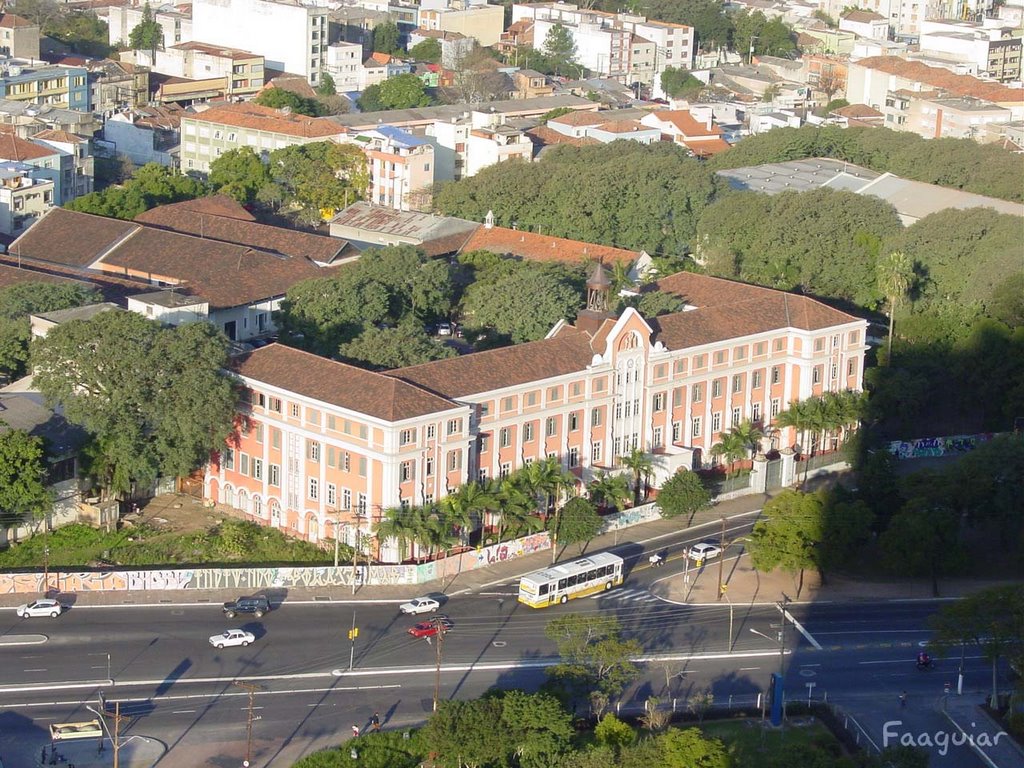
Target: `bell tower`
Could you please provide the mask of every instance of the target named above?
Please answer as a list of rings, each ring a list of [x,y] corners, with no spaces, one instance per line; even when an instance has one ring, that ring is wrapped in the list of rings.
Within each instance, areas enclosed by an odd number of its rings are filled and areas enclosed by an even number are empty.
[[[611,282],[601,263],[596,263],[587,281],[587,302],[586,309],[591,312],[608,313],[608,299],[611,286]]]

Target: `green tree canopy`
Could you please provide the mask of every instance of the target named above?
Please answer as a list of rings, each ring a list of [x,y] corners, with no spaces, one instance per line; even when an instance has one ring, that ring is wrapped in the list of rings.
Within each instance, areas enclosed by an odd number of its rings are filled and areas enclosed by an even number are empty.
[[[433,203],[440,212],[482,222],[490,209],[498,224],[563,237],[653,253],[687,253],[698,219],[710,202],[719,184],[704,165],[667,141],[647,146],[630,140],[592,147],[559,146],[535,163],[502,163],[486,168],[472,177],[440,186]]]
[[[640,672],[631,658],[640,654],[642,647],[635,639],[623,640],[620,636],[621,630],[618,620],[613,616],[589,613],[564,615],[550,621],[545,630],[545,635],[557,644],[563,664],[551,668],[551,675],[554,679],[568,671],[577,676],[581,674],[592,681],[591,688],[596,687],[608,695],[618,695]]]
[[[773,196],[750,192],[735,193],[725,196],[705,211],[697,227],[699,248],[712,274],[787,290],[801,288],[805,292],[849,300],[871,308],[880,300],[873,271],[883,238],[898,232],[901,226],[893,206],[876,198],[826,189],[804,192],[786,192]],[[823,248],[833,255],[827,259],[820,258]]]
[[[958,516],[941,501],[918,497],[906,502],[880,537],[879,542],[886,563],[894,573],[909,576],[924,576],[930,578],[934,595],[939,596],[938,580],[940,576],[956,573],[964,565],[964,550],[959,538]]]
[[[186,475],[205,462],[212,451],[220,450],[231,430],[235,413],[236,393],[225,372],[227,343],[222,334],[206,323],[196,323],[168,329],[133,312],[108,311],[86,321],[71,321],[55,328],[33,348],[32,362],[36,369],[35,384],[51,403],[59,403],[69,421],[82,426],[91,433],[94,443],[92,472],[106,492],[117,494],[129,490],[133,483],[149,483],[159,474],[175,477]]]
[[[823,564],[818,551],[823,535],[824,498],[820,493],[806,494],[788,488],[765,504],[762,517],[755,525],[749,540],[749,548],[752,564],[760,571],[771,571],[778,567],[789,573],[799,574],[799,584],[802,589],[804,571],[810,567],[823,572]]]
[[[270,87],[261,92],[253,99],[253,103],[274,109],[288,108],[294,113],[314,117],[324,115],[324,109],[316,99],[304,97],[292,91],[276,87]]]
[[[337,94],[336,85],[334,79],[328,72],[322,72],[320,79],[320,83],[315,90],[317,94],[324,97],[333,96]]]
[[[281,189],[285,204],[296,208],[303,219],[312,222],[322,222],[325,216],[363,198],[369,183],[369,175],[365,157],[361,149],[353,145],[341,145],[328,141],[291,146],[275,150],[270,154],[269,165],[274,184]]]
[[[434,102],[426,90],[424,83],[416,74],[401,74],[387,79],[379,85],[378,97],[379,101],[379,109],[392,110],[429,106]]]
[[[442,54],[441,44],[437,39],[429,38],[418,43],[409,49],[409,57],[415,61],[434,63],[440,63]]]
[[[154,18],[150,5],[147,1],[144,5],[141,20],[129,33],[129,45],[134,50],[155,50],[162,47],[163,39],[163,31],[161,26]]]
[[[562,23],[556,23],[548,31],[543,42],[542,51],[554,64],[557,75],[560,68],[562,73],[569,74],[568,70],[576,63],[577,47],[571,32]]]
[[[562,547],[578,543],[582,552],[583,547],[600,532],[603,525],[603,519],[597,512],[593,503],[583,497],[573,497],[553,516],[549,518],[549,529],[553,534],[557,546]]]
[[[734,24],[732,18],[723,5],[712,0],[689,0],[682,2],[675,0],[630,0],[629,7],[634,11],[655,20],[681,24],[693,27],[697,45],[701,50],[709,51],[727,48],[731,42]]]
[[[399,54],[403,51],[400,42],[400,32],[396,23],[389,20],[374,26],[372,33],[372,45],[373,51],[382,53],[393,54]]]
[[[32,436],[22,430],[12,429],[4,422],[0,420],[0,522],[5,528],[24,521],[39,518],[47,512],[52,504],[52,497],[46,485],[46,469],[44,445],[41,438]]]
[[[155,163],[149,163],[137,169],[131,178],[122,185],[81,196],[67,203],[65,207],[71,210],[127,220],[131,220],[143,212],[159,205],[184,201],[201,197],[209,191],[204,182]]]
[[[796,51],[795,34],[779,17],[768,18],[760,11],[751,12],[743,10],[733,17],[734,28],[732,38],[733,49],[742,56],[748,56],[753,41],[753,51],[755,55],[768,55],[781,56]]]
[[[661,72],[660,81],[662,89],[669,97],[679,99],[695,99],[706,86],[704,82],[695,77],[686,68],[667,67]]]
[[[339,356],[357,365],[381,370],[403,367],[456,356],[456,352],[442,342],[427,335],[418,323],[408,322],[393,328],[368,327],[354,340],[340,345],[338,352]]]
[[[710,495],[697,474],[685,469],[680,469],[661,486],[655,503],[658,507],[662,517],[671,518],[687,515],[691,522],[695,514],[710,503]]]
[[[728,751],[720,739],[706,737],[699,728],[671,728],[658,737],[658,744],[664,757],[663,768],[731,768],[732,762]]]
[[[242,204],[250,204],[254,203],[260,190],[273,180],[269,169],[252,147],[245,146],[224,153],[211,162],[208,179],[210,184],[216,192],[230,196]]]
[[[27,282],[14,284],[0,289],[0,372],[14,379],[24,374],[29,357],[29,345],[31,337],[29,315],[82,306],[100,301],[102,297],[96,290],[82,285],[69,283]]]
[[[565,272],[554,265],[538,265],[525,262],[514,272],[491,282],[478,281],[467,289],[463,304],[465,324],[468,328],[497,334],[517,343],[542,339],[560,319],[574,319],[581,305],[581,293],[577,286],[567,282]]]

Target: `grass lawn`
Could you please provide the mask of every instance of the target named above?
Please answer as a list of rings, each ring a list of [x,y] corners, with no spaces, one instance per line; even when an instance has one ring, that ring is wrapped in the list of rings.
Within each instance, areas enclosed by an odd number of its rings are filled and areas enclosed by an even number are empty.
[[[37,535],[0,553],[0,568],[39,567],[43,565],[43,547],[49,546],[49,563],[51,567],[95,565],[100,562],[127,566],[220,564],[333,564],[333,551],[329,553],[310,543],[289,538],[276,530],[245,521],[226,519],[204,531],[185,533],[166,532],[144,526],[135,527],[109,533],[84,525],[75,524],[58,529],[47,536]]]
[[[701,728],[707,736],[718,738],[725,744],[733,758],[733,765],[745,768],[777,768],[781,756],[793,757],[800,755],[808,758],[812,755],[820,756],[823,764],[842,766],[847,764],[841,745],[824,725],[810,718],[796,718],[788,722],[784,730],[770,728],[762,729],[759,720],[734,720],[706,722]],[[808,759],[805,764],[819,764]],[[799,763],[790,763],[795,767]]]

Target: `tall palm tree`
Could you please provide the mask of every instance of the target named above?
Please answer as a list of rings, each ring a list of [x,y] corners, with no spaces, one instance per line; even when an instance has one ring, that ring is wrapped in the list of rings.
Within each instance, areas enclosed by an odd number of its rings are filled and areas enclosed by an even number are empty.
[[[590,499],[597,506],[607,508],[613,508],[617,511],[621,511],[630,498],[631,494],[628,481],[625,475],[600,472],[586,488]]]
[[[452,524],[449,518],[436,507],[420,507],[419,512],[419,517],[421,524],[418,540],[427,548],[428,556],[432,556],[440,552],[447,552],[459,541],[459,537],[454,534]]]
[[[752,458],[757,455],[761,447],[761,442],[765,436],[764,431],[750,420],[746,420],[737,425],[733,426],[730,430],[730,434],[734,434],[744,447],[744,448],[750,452]]]
[[[396,542],[399,552],[399,558],[402,562],[407,559],[411,551],[411,547],[417,543],[418,532],[418,522],[411,509],[400,507],[391,507],[384,511],[383,517],[374,526],[374,532],[379,542],[392,539]]]
[[[653,465],[648,455],[643,451],[637,448],[633,448],[629,455],[620,457],[620,463],[633,473],[633,480],[634,506],[639,506],[641,500],[642,482],[651,475],[653,469]]]
[[[505,479],[501,484],[497,495],[500,509],[500,519],[498,535],[498,542],[502,540],[503,529],[513,532],[513,537],[524,533],[537,531],[543,528],[543,522],[536,514],[536,500],[510,477]]]
[[[879,291],[885,296],[888,304],[889,326],[887,345],[887,364],[891,364],[891,360],[895,313],[898,306],[907,295],[914,282],[915,276],[915,263],[905,252],[897,250],[879,259],[876,265],[876,280]]]
[[[548,457],[541,460],[532,462],[523,467],[508,479],[535,500],[536,508],[543,514],[547,513],[553,502],[570,482],[566,472],[556,457]],[[576,482],[573,477],[572,483]]]
[[[741,434],[732,431],[721,434],[720,441],[711,448],[711,455],[722,458],[726,465],[726,476],[731,478],[733,467],[736,461],[743,459],[747,454],[748,446]]]
[[[444,497],[441,501],[441,511],[448,519],[451,525],[459,529],[460,536],[465,543],[467,530],[475,528],[478,517],[484,513],[497,508],[497,501],[488,483],[469,482],[459,487],[456,492]]]

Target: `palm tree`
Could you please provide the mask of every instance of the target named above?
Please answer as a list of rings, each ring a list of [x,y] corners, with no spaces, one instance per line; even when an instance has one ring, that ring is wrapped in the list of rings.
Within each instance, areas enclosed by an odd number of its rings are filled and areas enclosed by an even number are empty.
[[[410,509],[402,507],[393,507],[384,511],[383,518],[374,525],[374,532],[379,541],[394,539],[398,547],[400,561],[407,559],[411,546],[417,543],[418,531],[417,520]]]
[[[750,420],[746,420],[737,425],[733,426],[730,430],[730,434],[734,434],[742,444],[750,453],[752,458],[756,456],[759,452],[761,447],[761,442],[765,436],[764,431]]]
[[[548,457],[542,460],[531,462],[510,476],[509,480],[535,500],[536,507],[542,514],[546,514],[552,503],[568,485],[575,483],[575,479],[563,468],[556,457]]]
[[[886,298],[888,304],[889,324],[887,347],[887,365],[891,360],[893,335],[894,329],[894,318],[897,306],[905,298],[913,284],[915,276],[915,265],[913,261],[905,252],[897,250],[880,259],[876,265],[876,278],[878,289]]]
[[[447,552],[459,541],[459,537],[454,534],[451,520],[436,507],[422,507],[417,509],[421,525],[418,539],[420,543],[426,545],[428,556],[432,556],[439,552]]]
[[[731,478],[733,465],[747,455],[748,445],[740,434],[734,431],[730,431],[721,434],[720,441],[711,448],[711,455],[722,459],[726,465],[726,476]]]
[[[621,474],[614,475],[604,472],[600,472],[587,487],[589,498],[597,506],[607,508],[613,508],[617,511],[621,511],[630,498],[631,494],[627,478]]]
[[[647,454],[638,448],[633,448],[629,455],[620,457],[620,461],[624,467],[633,472],[633,487],[634,501],[633,506],[639,506],[641,499],[642,481],[649,477],[653,470],[653,465]]]
[[[456,492],[444,497],[441,501],[441,510],[451,524],[459,529],[461,539],[465,542],[467,529],[471,530],[475,527],[477,515],[497,508],[497,501],[488,483],[468,482],[458,488]]]
[[[513,532],[513,538],[525,532],[533,532],[543,528],[543,522],[536,514],[536,500],[514,481],[512,477],[503,479],[497,494],[500,510],[500,520],[498,536],[498,542],[502,540],[502,528]]]

